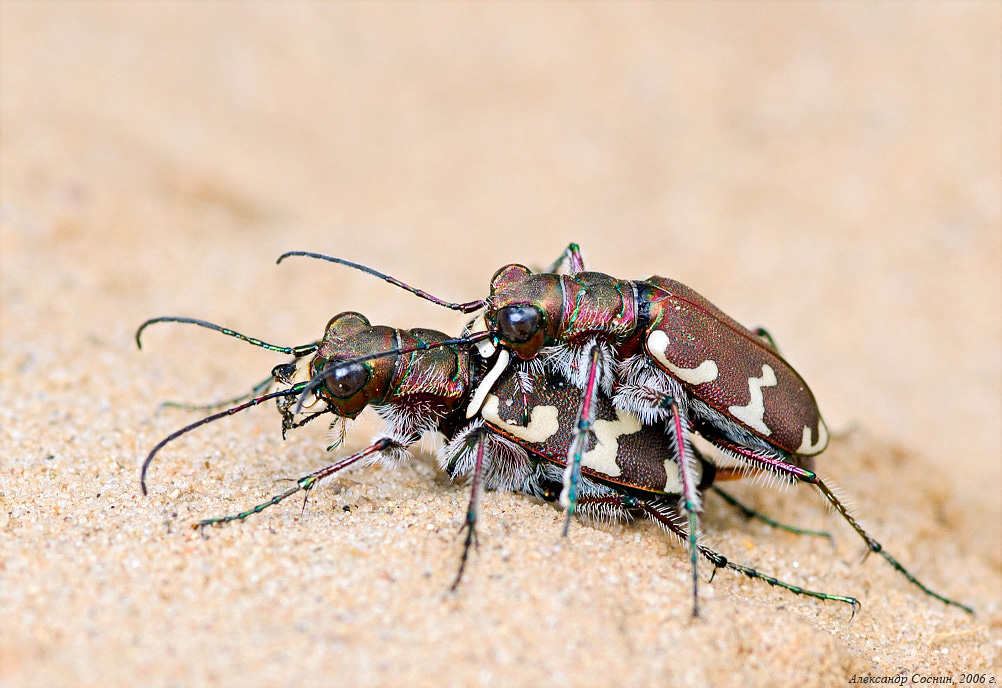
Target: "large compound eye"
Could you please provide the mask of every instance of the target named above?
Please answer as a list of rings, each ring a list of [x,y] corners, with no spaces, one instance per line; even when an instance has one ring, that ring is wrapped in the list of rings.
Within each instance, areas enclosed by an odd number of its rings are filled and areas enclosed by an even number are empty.
[[[332,362],[324,371],[325,386],[332,396],[341,399],[347,399],[361,391],[369,379],[370,375],[368,368],[362,363],[354,362]]]
[[[540,330],[543,320],[543,315],[539,308],[529,305],[514,305],[501,308],[497,314],[497,321],[499,330],[506,341],[516,344],[526,343]]]

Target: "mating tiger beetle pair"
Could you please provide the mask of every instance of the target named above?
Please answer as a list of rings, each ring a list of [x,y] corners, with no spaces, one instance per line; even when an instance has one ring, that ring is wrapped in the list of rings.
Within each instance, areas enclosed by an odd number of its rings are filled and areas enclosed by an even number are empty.
[[[249,517],[360,461],[402,457],[424,432],[440,432],[447,438],[439,462],[452,478],[470,479],[472,487],[465,523],[466,538],[454,589],[461,579],[475,535],[481,491],[506,488],[558,503],[566,510],[565,535],[572,515],[620,519],[643,514],[688,545],[695,616],[699,611],[697,558],[701,555],[716,568],[728,568],[798,594],[860,606],[856,598],[804,589],[734,562],[698,542],[702,492],[712,489],[747,514],[753,513],[712,483],[758,472],[813,485],[873,551],[929,596],[973,614],[973,609],[940,595],[920,582],[872,538],[813,469],[814,457],[826,448],[829,434],[808,385],[782,357],[767,332],[743,327],[689,287],[661,276],[633,282],[586,270],[578,247],[573,244],[545,272],[535,273],[520,264],[506,266],[494,273],[488,298],[464,303],[447,302],[366,266],[317,253],[291,252],[279,257],[308,256],[362,270],[441,306],[467,313],[482,312],[458,338],[430,329],[402,329],[372,325],[363,315],[348,311],[332,318],[319,341],[296,347],[277,346],[201,320],[169,316],[147,320],[136,333],[137,345],[144,328],[156,322],[185,322],[209,328],[293,358],[232,406],[176,431],[157,444],[142,464],[141,487],[146,494],[146,473],[153,458],[168,442],[202,425],[274,399],[282,416],[282,434],[329,413],[343,438],[345,424],[371,405],[384,421],[384,433],[371,446],[299,479],[290,489],[243,513],[201,521],[198,528]],[[691,444],[693,431],[736,464],[717,467]],[[761,517],[769,523],[798,533],[828,535],[785,526]]]

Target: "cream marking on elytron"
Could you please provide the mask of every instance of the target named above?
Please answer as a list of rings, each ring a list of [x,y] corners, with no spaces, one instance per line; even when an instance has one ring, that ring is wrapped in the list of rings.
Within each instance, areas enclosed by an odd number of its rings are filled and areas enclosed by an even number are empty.
[[[554,406],[536,406],[532,409],[528,425],[524,426],[518,425],[511,421],[503,420],[499,415],[499,398],[492,394],[487,394],[481,413],[482,417],[487,421],[505,429],[510,434],[525,441],[536,444],[544,442],[555,434],[559,430],[558,417],[558,408]]]
[[[680,476],[679,464],[672,458],[668,458],[663,461],[666,475],[665,484],[662,491],[667,494],[676,494],[681,495],[683,492],[683,487]],[[702,465],[697,462],[693,483],[698,484],[702,481]]]
[[[773,369],[768,364],[763,364],[761,377],[752,377],[748,379],[749,390],[751,398],[750,402],[744,406],[728,406],[728,412],[749,427],[766,436],[772,435],[771,430],[764,424],[764,416],[765,410],[762,390],[764,387],[775,386],[778,382]]]
[[[666,352],[670,342],[667,334],[661,330],[657,330],[648,335],[647,344],[648,350],[654,357],[658,361],[677,377],[685,382],[694,385],[704,384],[716,380],[719,374],[717,364],[712,360],[706,360],[694,368],[682,368],[673,364],[668,360]]]
[[[641,430],[641,424],[638,418],[632,414],[617,408],[615,420],[605,420],[599,419],[594,422],[593,429],[596,441],[594,447],[583,454],[581,460],[581,465],[611,477],[621,476],[622,471],[616,460],[619,450],[619,437],[625,435],[631,435]]]
[[[816,454],[823,450],[827,445],[828,441],[828,433],[824,420],[819,418],[818,425],[818,441],[811,443],[812,433],[810,428],[806,426],[803,429],[802,442],[797,451],[798,454],[805,455],[811,455]]]

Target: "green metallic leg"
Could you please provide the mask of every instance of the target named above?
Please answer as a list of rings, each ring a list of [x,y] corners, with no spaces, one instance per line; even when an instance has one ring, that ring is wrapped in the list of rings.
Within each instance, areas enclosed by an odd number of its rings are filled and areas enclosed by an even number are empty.
[[[464,523],[460,530],[466,530],[466,535],[458,573],[451,587],[452,592],[456,590],[462,578],[468,558],[470,546],[478,547],[476,527],[479,511],[480,496],[482,491],[482,472],[484,464],[487,431],[482,428],[478,431],[471,432],[466,442],[475,442],[476,450],[476,458],[472,480],[470,499]]]
[[[830,533],[823,531],[801,528],[781,523],[747,506],[740,502],[734,497],[715,485],[711,489],[733,507],[740,511],[743,515],[750,519],[754,518],[774,528],[795,534],[822,537],[826,539],[834,546],[834,541]]]
[[[588,376],[577,417],[572,433],[572,439],[567,458],[563,480],[564,485],[559,500],[567,511],[563,532],[564,537],[568,535],[571,520],[576,509],[581,471],[581,463],[587,444],[587,439],[593,435],[594,415],[593,403],[598,393],[598,368],[600,356],[599,346],[594,344],[590,353]]]
[[[699,616],[698,577],[698,563],[699,501],[699,494],[693,470],[696,455],[693,451],[689,437],[690,426],[686,414],[673,399],[667,399],[669,413],[666,423],[670,440],[674,443],[682,488],[681,507],[687,518],[688,526],[688,544],[692,576],[693,596],[693,616]]]
[[[349,456],[297,480],[294,486],[282,493],[246,511],[240,513],[218,518],[207,519],[197,522],[193,527],[197,529],[203,529],[208,526],[220,525],[239,520],[243,520],[272,506],[301,491],[305,491],[307,499],[310,490],[314,488],[319,481],[344,469],[360,460],[369,456],[397,446],[403,446],[389,438],[381,438],[369,447],[355,454]],[[306,498],[304,498],[303,508],[305,511]]]
[[[974,615],[974,610],[968,606],[937,593],[920,581],[892,556],[884,550],[882,545],[874,539],[868,533],[816,473],[775,457],[763,455],[721,436],[710,436],[705,438],[722,450],[757,467],[771,471],[795,480],[813,485],[819,490],[828,502],[865,542],[870,552],[877,553],[910,582],[915,585],[928,595],[948,605],[956,607]]]
[[[858,600],[852,597],[810,590],[780,580],[772,576],[760,572],[756,569],[729,561],[726,557],[703,545],[699,545],[698,550],[716,569],[727,568],[741,573],[747,577],[763,581],[774,587],[779,587],[795,594],[806,596],[828,601],[836,601],[850,605],[853,617],[861,605]],[[582,497],[580,504],[593,503],[613,504],[626,509],[640,509],[650,518],[684,542],[688,542],[689,534],[656,506],[638,498],[626,495],[604,497]]]
[[[584,271],[584,262],[580,252],[579,246],[575,243],[571,243],[558,258],[558,259],[542,272],[547,273],[554,273],[567,263],[570,274]]]

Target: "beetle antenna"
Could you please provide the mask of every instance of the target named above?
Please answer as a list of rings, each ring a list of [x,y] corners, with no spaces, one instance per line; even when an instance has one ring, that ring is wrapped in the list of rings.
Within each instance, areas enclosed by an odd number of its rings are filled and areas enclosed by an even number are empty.
[[[474,312],[484,307],[484,300],[480,300],[463,303],[448,302],[402,282],[393,277],[369,267],[348,260],[317,253],[302,251],[291,251],[281,255],[276,262],[281,263],[285,258],[293,256],[304,256],[327,261],[350,267],[372,275],[440,306],[465,313]]]
[[[294,356],[298,358],[314,352],[318,346],[318,342],[294,347],[285,347],[271,344],[255,338],[247,336],[233,330],[202,320],[184,317],[167,316],[148,319],[138,328],[135,337],[138,348],[142,349],[141,336],[144,329],[153,324],[163,322],[173,322],[193,324],[220,332],[265,349]]]
[[[490,332],[479,332],[469,336],[427,343],[420,343],[412,346],[384,351],[355,358],[334,361],[334,365],[329,365],[314,375],[308,382],[302,383],[300,398],[292,414],[298,414],[302,409],[305,397],[322,385],[327,377],[331,376],[334,368],[341,365],[361,363],[386,357],[411,353],[449,346],[455,346],[475,343],[486,339],[491,336]]]
[[[140,482],[143,496],[148,494],[145,480],[148,468],[156,454],[166,445],[175,439],[203,425],[234,414],[268,400],[281,397],[293,396],[301,393],[305,387],[307,383],[299,383],[285,390],[274,392],[257,397],[239,405],[209,416],[184,427],[172,433],[158,443],[150,452],[142,464]]]

